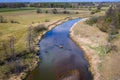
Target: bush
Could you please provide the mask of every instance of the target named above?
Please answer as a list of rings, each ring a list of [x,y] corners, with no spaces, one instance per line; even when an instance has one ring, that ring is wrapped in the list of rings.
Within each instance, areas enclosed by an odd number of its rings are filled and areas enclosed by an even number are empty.
[[[94,9],[96,10],[92,10],[91,13],[92,14],[94,14],[100,12],[100,10]]]
[[[18,23],[19,25],[19,22],[14,20],[10,20],[11,23]]]
[[[95,14],[95,12],[91,11],[91,14]]]
[[[37,13],[42,13],[42,10],[41,9],[37,9]]]
[[[86,21],[87,24],[92,25],[96,23],[97,23],[97,17],[93,17],[87,20]]]
[[[63,14],[70,14],[70,12],[65,10],[64,12],[63,10]]]
[[[112,48],[111,49],[111,45],[102,45],[96,48],[98,49],[98,50],[101,55],[104,55],[110,52]]]
[[[79,12],[76,12],[76,14],[79,14]]]
[[[45,22],[49,22],[50,20],[49,19],[45,19]]]
[[[48,29],[44,26],[46,25],[40,24],[42,25],[39,25],[33,28],[34,31],[38,33],[39,32],[46,30]]]
[[[52,12],[53,14],[57,14],[58,13],[57,9],[53,9]]]
[[[48,10],[46,10],[45,13],[48,13]]]
[[[3,16],[0,16],[0,23],[7,23],[7,19],[6,21]]]
[[[99,16],[101,17],[98,17],[97,23],[97,27],[102,31],[104,32],[108,32],[109,26],[109,24],[105,21],[105,17],[103,16]]]
[[[111,21],[110,17],[106,17],[105,21],[108,23],[111,23]]]
[[[90,12],[92,9],[91,5],[88,9]]]

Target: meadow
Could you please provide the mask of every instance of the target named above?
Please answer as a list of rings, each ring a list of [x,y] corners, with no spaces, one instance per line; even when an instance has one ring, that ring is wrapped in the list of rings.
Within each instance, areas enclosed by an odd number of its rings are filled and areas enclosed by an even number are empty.
[[[39,8],[30,7],[26,7],[22,8],[1,8],[0,11],[0,16],[3,20],[3,23],[0,23],[0,76],[1,74],[0,79],[1,80],[1,79],[5,80],[4,79],[15,80],[12,78],[10,78],[12,74],[14,76],[19,75],[19,74],[27,69],[33,67],[30,65],[34,65],[34,61],[36,60],[36,53],[32,52],[28,52],[28,44],[27,40],[28,30],[31,25],[33,28],[42,24],[43,24],[45,28],[47,28],[46,30],[39,32],[37,36],[42,36],[43,32],[47,30],[49,27],[48,25],[53,23],[59,20],[67,18],[67,17],[72,18],[83,18],[97,16],[101,16],[105,14],[105,10],[109,7],[103,7],[101,11],[94,14],[90,14],[92,13],[90,12],[96,8],[92,8],[90,11],[88,7],[84,8],[65,8],[67,9],[61,8],[56,8],[58,13],[56,14],[55,14],[51,11],[55,8],[40,8],[42,10],[42,13],[37,13],[37,11]],[[11,45],[10,46],[11,40],[10,36],[14,37],[14,46],[13,44],[14,50],[14,54],[12,54],[10,49]],[[18,58],[14,59],[13,57],[14,61],[9,58],[13,56],[15,56]],[[19,65],[15,65],[18,63],[19,61]],[[35,38],[37,37],[32,37]],[[67,14],[66,12],[67,10]],[[79,35],[79,32],[78,33]]]
[[[3,8],[1,9],[0,10],[0,15],[4,22],[2,23],[0,23],[0,76],[1,74],[0,79],[5,79],[11,77],[11,75],[19,75],[15,72],[19,73],[23,70],[27,68],[27,69],[32,67],[30,66],[33,65],[36,58],[35,58],[36,56],[37,55],[32,52],[29,53],[28,51],[27,36],[29,27],[32,26],[33,28],[41,24],[44,24],[47,29],[48,27],[48,25],[54,23],[54,22],[65,18],[68,17],[72,18],[73,17],[84,17],[89,16],[90,12],[87,8],[85,9],[80,10],[78,9],[67,9],[68,12],[69,10],[69,14],[64,14],[65,9],[61,8],[57,8],[58,14],[53,14],[52,12],[52,8],[42,8],[42,13],[38,13],[36,12],[38,8]],[[14,54],[11,53],[11,47],[10,42],[11,38],[10,38],[11,36],[14,37],[14,45],[13,43],[14,49]],[[14,61],[14,63],[11,59],[12,56],[17,56],[17,57]],[[40,35],[44,32],[43,31],[39,33],[37,34]],[[19,65],[14,65],[19,62],[21,64]],[[49,12],[47,13],[46,14],[46,9]],[[21,65],[22,69],[22,70],[19,68]],[[10,79],[13,80],[13,79],[14,78]],[[8,64],[9,62],[9,66]],[[17,68],[17,71],[16,70]]]

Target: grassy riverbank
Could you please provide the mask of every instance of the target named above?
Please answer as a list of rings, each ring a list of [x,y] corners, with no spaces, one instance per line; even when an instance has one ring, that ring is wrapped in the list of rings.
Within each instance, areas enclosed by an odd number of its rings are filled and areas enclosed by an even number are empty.
[[[96,26],[96,25],[91,26],[85,23],[85,20],[84,20],[80,22],[75,25],[74,28],[71,29],[71,34],[70,34],[72,39],[81,47],[79,48],[82,48],[85,53],[86,57],[88,60],[91,66],[90,67],[90,71],[91,69],[93,76],[94,74],[94,80],[116,80],[114,79],[119,80],[120,78],[120,72],[119,74],[120,70],[119,67],[120,67],[119,63],[120,57],[119,59],[120,54],[118,53],[120,53],[119,49],[120,51],[120,45],[119,47],[120,41],[119,43],[120,39],[120,35],[118,34],[117,34],[115,39],[113,40],[111,44],[115,44],[113,45],[115,46],[117,51],[114,50],[116,49],[112,49],[109,53],[106,54],[106,48],[104,47],[108,42],[108,37],[107,33],[100,31]]]

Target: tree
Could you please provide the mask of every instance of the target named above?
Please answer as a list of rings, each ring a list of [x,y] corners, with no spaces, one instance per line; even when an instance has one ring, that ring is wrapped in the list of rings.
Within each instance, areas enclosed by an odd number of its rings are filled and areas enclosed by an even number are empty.
[[[106,15],[104,16],[111,18],[112,18],[113,12],[114,14],[113,9],[113,7],[112,4],[106,12]]]
[[[54,9],[52,10],[53,14],[57,14],[58,13],[57,9]]]
[[[6,21],[3,16],[0,15],[0,23],[7,23],[7,19]]]
[[[10,51],[12,55],[12,58],[14,61],[15,57],[15,45],[14,47],[15,38],[13,36],[9,36],[9,41]]]
[[[108,25],[112,26],[108,28],[111,28],[111,35],[117,34],[118,33],[119,23],[119,13],[120,13],[119,9],[115,8],[117,7],[111,6],[106,13],[106,22],[110,24]]]
[[[100,4],[97,6],[97,10],[101,10],[102,6],[102,4]]]
[[[7,58],[8,54],[7,49],[7,44],[4,42],[2,42],[3,49],[6,56]]]
[[[48,11],[48,10],[46,10],[45,12],[47,15]]]
[[[32,40],[33,39],[32,34],[32,27],[31,25],[28,29],[27,38],[27,40],[29,52],[32,52],[33,51]]]
[[[37,13],[42,13],[42,10],[41,9],[37,9]]]

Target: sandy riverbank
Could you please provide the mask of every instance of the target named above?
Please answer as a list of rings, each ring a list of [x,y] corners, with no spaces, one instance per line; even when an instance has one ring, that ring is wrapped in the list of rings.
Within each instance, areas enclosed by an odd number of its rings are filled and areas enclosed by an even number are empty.
[[[90,65],[89,71],[90,70],[92,72],[94,80],[102,80],[100,79],[101,77],[100,73],[98,67],[98,66],[101,61],[99,58],[98,53],[98,52],[92,49],[92,47],[96,47],[100,45],[101,44],[102,44],[106,43],[107,39],[106,41],[107,36],[106,34],[100,31],[97,27],[93,27],[88,25],[84,23],[87,18],[80,20],[79,22],[74,24],[70,31],[70,36],[75,43],[84,51],[86,59],[87,59]]]

